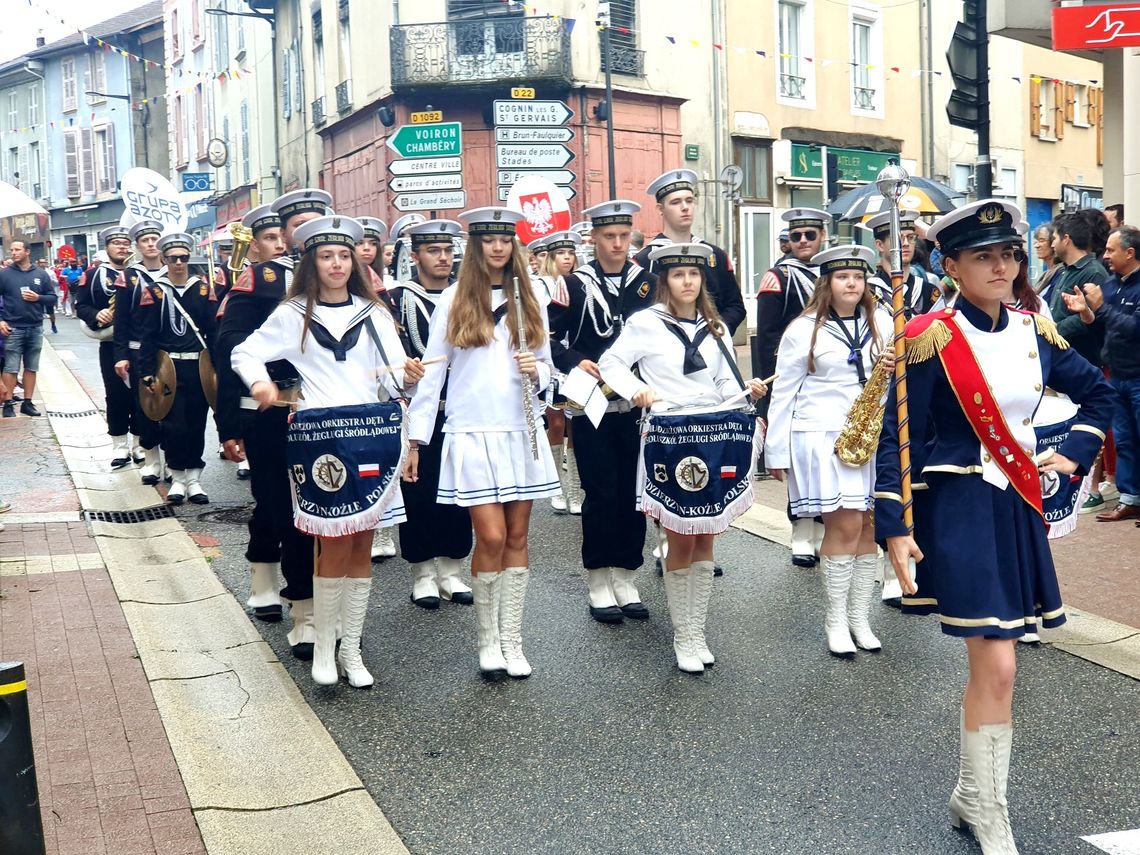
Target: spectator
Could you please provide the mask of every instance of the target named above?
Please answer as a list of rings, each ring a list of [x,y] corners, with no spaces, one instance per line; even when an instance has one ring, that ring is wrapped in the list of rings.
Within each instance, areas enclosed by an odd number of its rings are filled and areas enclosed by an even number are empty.
[[[1124,204],[1114,204],[1105,207],[1104,211],[1104,215],[1110,229],[1115,230],[1125,224],[1124,215]]]
[[[1059,333],[1083,356],[1094,365],[1100,365],[1103,340],[1103,324],[1084,325],[1077,314],[1067,308],[1061,295],[1079,292],[1085,284],[1102,285],[1108,278],[1108,273],[1098,259],[1099,253],[1094,254],[1095,244],[1103,242],[1102,233],[1108,228],[1100,211],[1086,209],[1059,216],[1055,221],[1052,245],[1056,259],[1065,266],[1058,275],[1049,302],[1050,313],[1057,323]],[[1095,221],[1085,211],[1093,211]]]
[[[631,230],[630,246],[630,250],[629,254],[631,258],[643,249],[645,244],[645,237],[643,231],[636,229]]]
[[[1065,303],[1086,325],[1103,324],[1105,331],[1103,357],[1111,374],[1110,382],[1116,394],[1116,405],[1112,428],[1116,443],[1119,504],[1112,510],[1096,514],[1097,521],[1140,520],[1140,418],[1140,229],[1124,226],[1113,231],[1107,241],[1106,256],[1114,275],[1101,287],[1094,284],[1085,285],[1083,291],[1065,295]]]
[[[54,274],[49,270],[47,258],[39,258],[36,262],[37,269],[43,272],[46,280],[52,287],[54,293]],[[58,330],[56,322],[56,303],[54,302],[44,308],[45,314],[49,317],[51,328],[53,334],[58,334]]]
[[[32,404],[43,334],[43,319],[46,308],[56,302],[56,294],[45,272],[36,267],[30,262],[26,245],[23,241],[13,241],[10,248],[13,265],[0,272],[0,292],[3,296],[4,306],[0,321],[0,334],[7,338],[1,382],[4,388],[3,418],[15,417],[14,406],[10,399],[22,362],[23,368],[23,401],[19,410],[23,415],[38,416],[42,413]]]
[[[1037,258],[1043,263],[1043,269],[1034,286],[1038,294],[1047,305],[1050,301],[1053,287],[1064,266],[1060,263],[1055,254],[1052,243],[1054,235],[1054,226],[1051,221],[1038,226],[1034,233],[1033,245]]]
[[[792,256],[792,249],[789,234],[789,230],[785,228],[779,234],[778,239],[780,255],[776,263],[778,264],[787,260]]]

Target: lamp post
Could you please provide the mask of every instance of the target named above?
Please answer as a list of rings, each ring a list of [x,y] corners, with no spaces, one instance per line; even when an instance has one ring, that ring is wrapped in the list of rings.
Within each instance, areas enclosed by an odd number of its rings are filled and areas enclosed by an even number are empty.
[[[605,71],[607,138],[608,175],[611,200],[617,198],[614,136],[614,113],[612,79],[612,54],[610,2],[600,2],[598,11],[597,24],[603,28],[603,51]]]

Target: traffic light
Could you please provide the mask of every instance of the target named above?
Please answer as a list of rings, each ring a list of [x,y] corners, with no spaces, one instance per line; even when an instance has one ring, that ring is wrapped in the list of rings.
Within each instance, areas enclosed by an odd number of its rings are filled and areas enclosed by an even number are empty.
[[[828,151],[825,164],[826,172],[826,185],[829,198],[824,201],[829,203],[839,196],[840,190],[839,186],[840,174],[838,160],[838,155]]]
[[[988,103],[984,103],[983,86],[988,80],[988,32],[986,24],[986,4],[984,0],[965,0],[963,7],[963,21],[957,22],[946,56],[955,87],[947,104],[947,114],[951,124],[970,130],[978,130],[983,121],[988,121]]]

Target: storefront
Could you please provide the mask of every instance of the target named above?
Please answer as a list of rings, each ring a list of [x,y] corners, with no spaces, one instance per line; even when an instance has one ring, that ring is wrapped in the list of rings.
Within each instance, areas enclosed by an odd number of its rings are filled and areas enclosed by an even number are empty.
[[[8,246],[14,241],[22,241],[27,245],[33,260],[51,256],[50,220],[47,214],[28,214],[0,219],[0,241],[6,254]]]
[[[101,202],[52,210],[51,215],[51,227],[52,245],[57,255],[60,246],[65,244],[71,246],[79,258],[89,257],[99,250],[98,235],[99,231],[113,224],[118,224],[126,207],[120,198]]]

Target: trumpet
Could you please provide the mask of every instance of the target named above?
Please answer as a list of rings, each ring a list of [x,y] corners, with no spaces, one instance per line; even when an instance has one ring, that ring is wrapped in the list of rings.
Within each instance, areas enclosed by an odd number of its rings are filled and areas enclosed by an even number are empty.
[[[230,272],[236,275],[243,271],[248,252],[253,236],[252,230],[238,222],[230,223],[229,230],[234,242],[233,250],[227,266]]]

